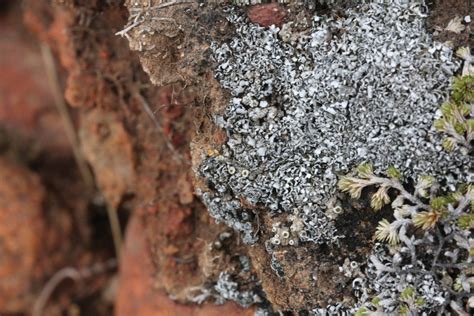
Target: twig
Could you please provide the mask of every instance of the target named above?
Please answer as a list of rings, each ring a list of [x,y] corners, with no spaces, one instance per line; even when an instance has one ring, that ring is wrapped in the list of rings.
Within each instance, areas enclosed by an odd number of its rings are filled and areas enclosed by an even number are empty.
[[[198,2],[195,0],[175,0],[173,1],[162,3],[154,6],[150,6],[146,9],[150,10],[154,10],[161,9],[175,5],[176,5],[192,3]],[[142,8],[131,8],[130,10],[131,12],[135,11],[136,12],[144,9]]]
[[[129,10],[132,14],[129,18],[134,18],[133,22],[120,31],[115,33],[115,35],[128,37],[128,32],[143,22],[143,19],[140,19],[144,12],[144,8],[130,8]],[[151,2],[149,2],[146,11],[157,10],[175,5],[191,3],[196,2],[195,0],[174,0],[174,1],[163,3],[155,6],[151,6]],[[153,17],[152,20],[165,21],[169,21],[175,23],[179,29],[179,25],[173,19],[167,18],[163,18]]]
[[[92,277],[92,276],[106,272],[108,270],[116,268],[118,262],[114,259],[110,259],[104,263],[99,263],[94,265],[90,267],[84,268],[80,270],[72,267],[67,267],[62,269],[57,272],[50,278],[42,289],[40,293],[34,303],[32,311],[32,316],[42,316],[47,302],[55,290],[61,282],[69,278],[76,282],[78,282],[86,278]]]
[[[48,80],[52,90],[56,108],[63,122],[67,138],[71,144],[72,150],[82,178],[85,184],[87,192],[90,194],[94,191],[94,179],[92,173],[88,167],[85,159],[82,153],[80,142],[78,137],[72,120],[66,104],[63,98],[52,53],[50,48],[46,44],[42,44],[41,49],[42,55],[46,70]],[[107,204],[107,210],[109,222],[110,223],[117,257],[120,258],[121,234],[119,222],[116,210]]]
[[[57,272],[46,284],[41,291],[39,295],[34,304],[32,312],[32,316],[42,316],[45,307],[48,300],[54,291],[60,283],[64,280],[68,278],[73,280],[77,282],[81,279],[80,273],[76,268],[67,267],[69,268],[64,268]]]
[[[161,124],[160,124],[150,106],[145,98],[137,91],[135,94],[136,98],[139,100],[142,105],[144,110],[153,122],[157,129],[161,131]],[[167,146],[170,151],[177,157],[182,161],[185,161],[184,157],[179,153],[170,141],[164,134],[164,138]]]
[[[116,207],[111,205],[111,204],[108,200],[106,203],[106,208],[109,222],[111,229],[113,239],[114,247],[117,258],[120,258],[122,241],[122,234],[119,220]]]
[[[55,64],[51,50],[46,44],[41,44],[41,51],[48,81],[54,98],[54,104],[62,120],[66,135],[71,145],[74,156],[82,178],[87,189],[88,193],[92,193],[94,188],[94,180],[91,172],[82,153],[79,139],[75,130],[74,125],[66,104],[64,100],[58,78]]]
[[[135,22],[130,25],[126,27],[122,30],[118,32],[115,33],[115,35],[124,37],[122,36],[128,37],[128,32],[132,29],[137,26],[141,23],[141,21],[139,22]]]
[[[194,0],[176,0],[161,4],[154,6],[153,6],[149,9],[160,9],[171,6],[175,5],[184,4],[192,3],[197,2]]]

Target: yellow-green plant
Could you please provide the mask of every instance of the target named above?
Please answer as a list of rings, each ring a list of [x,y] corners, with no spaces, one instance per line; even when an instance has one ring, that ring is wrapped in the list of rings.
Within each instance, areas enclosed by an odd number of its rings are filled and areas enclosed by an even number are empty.
[[[381,241],[387,241],[391,244],[396,244],[400,241],[399,232],[403,226],[412,225],[427,230],[434,228],[441,218],[452,220],[455,218],[462,227],[467,228],[472,226],[474,221],[468,210],[473,208],[474,185],[462,186],[459,191],[443,196],[438,196],[435,191],[436,185],[434,177],[428,176],[420,176],[411,192],[405,186],[401,181],[402,177],[401,172],[393,166],[386,171],[386,176],[375,176],[372,165],[366,162],[358,167],[355,176],[345,176],[341,178],[338,184],[340,190],[349,193],[352,198],[359,199],[364,188],[376,186],[377,190],[370,198],[372,209],[376,211],[391,203],[394,213],[395,221],[390,222],[386,219],[380,221],[374,236]],[[392,202],[387,191],[392,190],[398,195]]]
[[[470,53],[469,48],[462,48],[458,50],[457,55],[465,60],[463,75],[454,78],[452,86],[452,91],[450,100],[441,106],[442,117],[433,122],[436,129],[448,135],[443,141],[443,147],[450,152],[456,148],[461,148],[463,152],[472,153],[473,148],[474,134],[474,74],[470,71],[474,69],[471,63],[474,61],[474,57]]]
[[[471,272],[474,265],[474,239],[471,232],[474,227],[474,184],[460,185],[457,191],[443,195],[434,177],[421,175],[414,184],[404,180],[401,172],[392,166],[383,175],[376,175],[371,164],[366,163],[359,166],[354,174],[340,178],[339,189],[348,193],[354,198],[369,198],[372,210],[377,211],[386,206],[392,207],[394,219],[383,218],[376,228],[375,237],[377,241],[368,263],[368,284],[377,284],[371,288],[374,294],[360,306],[356,314],[363,316],[395,313],[401,315],[413,315],[422,314],[433,307],[435,300],[442,296],[451,305],[468,298],[474,286],[474,277]],[[454,282],[449,283],[440,282],[449,273]],[[367,196],[363,195],[363,190],[370,187],[375,188],[375,193],[367,189]],[[431,288],[437,295],[426,292],[425,288]],[[396,288],[389,284],[397,284]]]

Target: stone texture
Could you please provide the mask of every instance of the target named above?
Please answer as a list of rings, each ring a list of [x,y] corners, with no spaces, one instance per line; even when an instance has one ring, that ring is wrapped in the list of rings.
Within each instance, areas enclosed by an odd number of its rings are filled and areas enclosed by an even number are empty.
[[[247,14],[250,20],[254,23],[256,23],[263,27],[267,27],[271,25],[275,25],[280,27],[283,23],[287,14],[286,8],[276,3],[272,3],[270,4],[265,4],[257,5],[249,7]]]
[[[38,176],[30,171],[0,156],[0,291],[0,311],[13,313],[23,311],[29,307],[33,298],[31,291],[35,277],[41,272],[37,261],[43,249],[43,243],[41,238],[45,232],[45,224],[43,220],[42,205],[45,199],[45,191]]]
[[[151,261],[152,259],[146,239],[143,233],[145,226],[140,216],[136,213],[130,221],[127,230],[126,239],[120,269],[120,276],[118,292],[116,302],[116,316],[127,316],[131,315],[150,316],[172,316],[176,315],[211,316],[218,316],[222,315],[231,316],[250,316],[254,314],[252,309],[244,310],[232,302],[220,306],[212,305],[185,305],[179,304],[170,299],[164,292],[156,289],[150,276],[154,274],[154,268]]]

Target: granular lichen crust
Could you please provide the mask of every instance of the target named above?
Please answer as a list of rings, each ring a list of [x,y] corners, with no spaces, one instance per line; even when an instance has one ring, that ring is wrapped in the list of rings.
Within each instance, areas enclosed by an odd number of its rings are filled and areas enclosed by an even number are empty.
[[[213,191],[203,193],[203,199],[214,217],[243,232],[247,242],[253,242],[256,228],[251,219],[254,214],[244,210],[243,204],[265,209],[272,215],[283,213],[292,215],[285,224],[289,229],[295,220],[300,224],[295,234],[289,230],[290,246],[307,241],[322,243],[335,241],[339,235],[326,215],[327,208],[332,208],[338,175],[346,173],[361,162],[372,161],[377,172],[393,165],[413,179],[423,174],[438,175],[450,188],[457,182],[468,182],[470,175],[469,158],[458,153],[446,153],[441,146],[441,137],[432,127],[440,103],[447,98],[451,78],[460,65],[453,57],[451,49],[433,41],[424,26],[427,9],[423,1],[398,1],[363,4],[346,10],[344,17],[314,16],[311,29],[301,32],[292,31],[290,23],[280,29],[272,27],[266,29],[249,23],[240,13],[231,12],[228,18],[236,27],[236,35],[231,42],[213,47],[213,56],[217,64],[215,72],[220,84],[232,94],[226,111],[215,116],[215,122],[227,132],[228,138],[220,156],[206,158],[199,169]],[[283,243],[277,227],[274,227],[275,237],[270,240],[275,246]]]
[[[399,299],[406,289],[393,288],[399,275],[379,273],[373,261],[367,259],[370,255],[400,272],[390,257],[394,247],[373,248],[373,236],[382,234],[377,222],[389,225],[396,213],[389,204],[402,184],[381,190],[377,181],[352,199],[337,191],[336,185],[354,167],[365,160],[373,162],[375,175],[394,164],[404,176],[405,190],[412,190],[420,174],[432,174],[442,181],[442,190],[449,189],[459,182],[469,182],[469,158],[458,151],[447,153],[441,147],[442,134],[431,127],[436,118],[447,119],[436,110],[449,93],[450,79],[461,63],[453,58],[451,49],[434,42],[424,28],[426,9],[421,1],[349,1],[333,1],[344,5],[330,12],[327,6],[306,6],[319,1],[292,1],[287,5],[266,2],[258,7],[269,16],[275,6],[286,12],[281,29],[274,27],[262,28],[248,21],[269,26],[251,15],[252,7],[228,9],[229,1],[145,1],[132,3],[129,26],[117,34],[129,37],[154,83],[182,81],[199,95],[194,98],[191,151],[196,190],[206,205],[211,216],[239,232],[221,240],[230,230],[216,237],[210,222],[190,238],[208,241],[191,271],[205,278],[189,284],[177,297],[175,289],[167,292],[182,301],[200,303],[233,300],[244,306],[255,305],[275,310],[324,315],[350,314],[365,308],[388,312],[401,311],[407,304]],[[435,286],[437,294],[426,299],[423,311],[440,309],[435,298],[443,295],[446,304],[452,299],[437,280],[424,282],[423,275],[430,267],[431,258],[423,244],[417,251],[427,254],[419,258],[425,262],[407,286]],[[371,195],[380,197],[382,204],[377,213],[370,211]],[[372,298],[384,300],[383,306],[373,307]],[[407,236],[419,238],[419,230],[413,234],[411,225]],[[404,251],[401,258],[411,259]],[[201,214],[189,209],[187,214]],[[456,246],[448,241],[449,250]],[[236,1],[245,6],[248,1]]]

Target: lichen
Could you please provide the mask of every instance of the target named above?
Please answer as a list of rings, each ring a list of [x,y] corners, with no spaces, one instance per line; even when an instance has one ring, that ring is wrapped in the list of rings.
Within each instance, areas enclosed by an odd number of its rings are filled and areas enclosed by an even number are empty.
[[[287,4],[291,2],[290,0],[233,0],[232,3],[239,6],[243,6],[260,4],[267,3],[276,2],[282,4]],[[356,1],[346,0],[302,0],[301,3],[303,3],[309,7],[311,7],[316,3],[330,5],[334,5],[338,4],[338,5],[350,3],[356,3]],[[360,0],[357,2],[362,3],[368,2],[371,0]]]
[[[290,42],[283,42],[279,36],[280,29],[273,27],[266,29],[249,23],[243,15],[233,10],[228,18],[236,27],[236,36],[231,42],[211,47],[216,64],[215,74],[222,86],[230,92],[231,99],[225,112],[215,116],[215,122],[227,132],[228,140],[217,157],[205,157],[199,172],[214,190],[203,193],[203,199],[214,217],[243,232],[246,242],[256,242],[255,212],[243,207],[242,200],[255,207],[263,208],[272,215],[282,214],[299,215],[304,225],[304,232],[297,242],[327,243],[337,239],[338,234],[325,213],[329,202],[336,190],[337,175],[348,172],[353,166],[367,160],[374,161],[374,168],[379,171],[393,165],[409,177],[415,178],[421,174],[428,173],[443,177],[452,188],[457,181],[466,181],[469,175],[468,158],[442,150],[441,136],[432,127],[438,104],[447,98],[450,80],[460,63],[454,60],[452,49],[433,41],[424,28],[425,7],[422,1],[411,2],[401,0],[384,4],[374,3],[361,5],[347,10],[345,18],[334,19],[330,16],[315,16],[310,31],[292,36]]]
[[[391,204],[394,220],[383,219],[377,227],[375,238],[388,244],[376,243],[369,260],[361,288],[364,294],[360,298],[356,315],[371,315],[379,313],[396,313],[401,315],[434,314],[444,314],[453,311],[458,314],[467,314],[472,307],[474,282],[474,240],[472,233],[474,226],[474,185],[471,178],[467,184],[463,184],[454,192],[443,192],[442,187],[433,176],[420,176],[414,184],[408,183],[400,171],[392,166],[387,169],[385,177],[375,175],[371,164],[365,163],[357,168],[356,175],[343,176],[339,182],[339,188],[356,199],[360,198],[362,190],[369,187],[377,187],[371,198],[371,206],[376,212],[387,204]],[[450,101],[442,105],[442,117],[435,122],[435,127],[440,131],[451,135],[443,141],[444,149],[452,151],[456,146],[462,154],[468,155],[472,153],[473,130],[472,125],[474,94],[473,78],[471,73],[463,71],[464,75],[455,78]],[[396,197],[392,200],[389,195],[389,191],[395,191]],[[470,58],[464,58],[466,62],[464,69],[470,65]]]
[[[239,289],[239,284],[231,279],[231,276],[227,273],[221,273],[214,288],[218,295],[217,303],[221,304],[228,300],[235,301],[241,306],[245,307],[262,302],[262,298],[257,291],[253,289],[247,290],[243,290]]]
[[[468,297],[472,280],[472,214],[466,201],[472,202],[472,186],[461,186],[472,183],[471,151],[461,150],[472,145],[472,99],[465,99],[473,91],[469,76],[452,79],[461,64],[448,46],[434,42],[424,26],[427,9],[424,1],[397,0],[393,1],[372,1],[347,8],[343,16],[314,16],[310,29],[292,28],[292,21],[281,28],[264,28],[251,24],[240,10],[229,10],[228,20],[235,26],[235,36],[231,41],[211,46],[216,78],[229,95],[229,103],[223,111],[214,115],[214,123],[226,132],[227,140],[217,155],[204,156],[198,172],[209,188],[198,192],[213,218],[241,232],[244,243],[255,244],[260,236],[270,256],[270,269],[280,278],[284,277],[281,264],[275,255],[275,249],[287,247],[304,247],[309,244],[333,244],[342,238],[333,223],[342,210],[336,199],[338,187],[356,199],[362,198],[365,188],[376,189],[369,199],[373,210],[392,207],[395,215],[380,222],[374,235],[378,240],[367,262],[344,263],[340,272],[355,280],[351,287],[358,302],[352,306],[334,302],[326,307],[307,306],[313,315],[392,313],[413,314],[462,309]],[[446,145],[445,135],[457,139],[450,147]],[[271,218],[264,226],[258,221],[261,217]],[[437,111],[442,101],[451,104]],[[356,166],[360,166],[355,174],[349,174]]]
[[[188,288],[186,292],[187,301],[195,303],[201,304],[207,301],[211,301],[216,304],[220,305],[229,301],[233,301],[243,307],[248,307],[252,305],[263,306],[267,303],[265,300],[258,278],[252,272],[250,259],[244,255],[238,256],[239,264],[239,269],[233,269],[227,266],[225,271],[221,271],[215,280],[209,278],[201,285]]]

